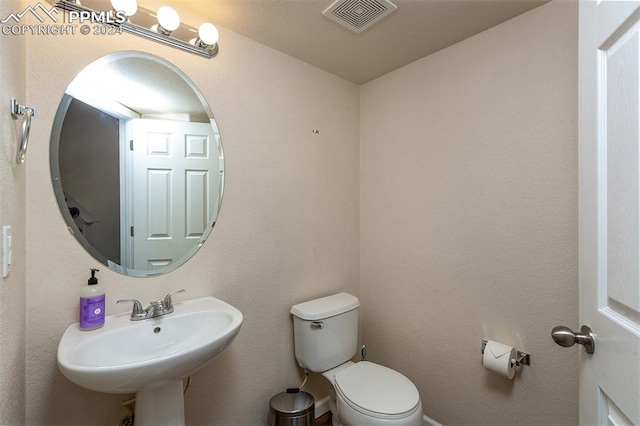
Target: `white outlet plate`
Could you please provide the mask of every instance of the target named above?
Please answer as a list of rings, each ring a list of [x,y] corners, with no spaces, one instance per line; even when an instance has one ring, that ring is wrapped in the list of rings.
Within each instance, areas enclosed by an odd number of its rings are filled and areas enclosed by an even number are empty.
[[[9,275],[9,268],[12,262],[12,231],[11,226],[5,224],[2,228],[2,277],[5,278]]]

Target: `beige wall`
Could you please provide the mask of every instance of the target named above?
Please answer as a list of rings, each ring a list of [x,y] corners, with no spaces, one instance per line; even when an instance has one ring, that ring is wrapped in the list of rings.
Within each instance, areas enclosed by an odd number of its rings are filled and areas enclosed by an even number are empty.
[[[0,35],[0,126],[0,225],[11,225],[13,235],[13,264],[8,277],[0,280],[0,424],[6,425],[24,423],[25,409],[25,298],[26,278],[25,239],[25,195],[26,191],[25,166],[18,166],[15,161],[17,146],[20,136],[22,117],[17,120],[13,120],[10,113],[10,99],[15,98],[23,105],[27,103],[26,94],[26,50],[24,37]],[[3,0],[0,4],[0,19],[4,19],[8,14],[21,12],[25,4],[20,0]]]
[[[577,13],[576,2],[553,2],[369,83],[361,89],[361,295],[363,305],[362,328],[370,359],[391,366],[408,375],[418,386],[427,415],[445,424],[577,424],[577,351],[559,348],[550,338],[551,327],[561,324],[577,325]],[[504,342],[532,353],[532,365],[521,370],[513,382],[496,376],[482,368],[480,348],[483,338]]]
[[[99,56],[122,49],[142,50],[157,54],[176,64],[199,86],[210,103],[220,129],[226,157],[226,189],[218,221],[211,238],[190,262],[162,278],[127,278],[100,267],[99,276],[107,291],[107,315],[131,308],[114,304],[117,299],[135,297],[145,302],[179,288],[187,289],[184,299],[212,295],[233,304],[245,314],[245,321],[235,342],[207,367],[195,374],[185,400],[188,424],[248,425],[266,423],[269,397],[301,382],[301,376],[294,360],[290,306],[301,301],[342,290],[358,293],[359,274],[358,139],[359,87],[221,28],[221,51],[215,59],[207,60],[128,35],[95,37],[32,36],[28,51],[28,98],[38,109],[28,167],[27,210],[29,255],[27,337],[27,424],[116,424],[124,412],[120,407],[121,397],[86,391],[68,381],[59,372],[55,362],[57,342],[67,326],[77,320],[78,292],[87,280],[90,267],[98,266],[69,235],[58,211],[50,184],[48,139],[56,107],[64,91],[77,72]]]

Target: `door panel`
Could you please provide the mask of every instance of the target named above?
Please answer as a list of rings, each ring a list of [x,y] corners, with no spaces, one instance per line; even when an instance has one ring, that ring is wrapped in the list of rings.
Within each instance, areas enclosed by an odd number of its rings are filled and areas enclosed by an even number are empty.
[[[220,185],[218,172],[209,170],[215,163],[211,158],[211,153],[217,154],[217,149],[211,149],[216,142],[210,123],[198,123],[152,119],[133,119],[130,126],[133,139],[132,162],[133,178],[130,184],[132,193],[131,213],[126,216],[133,217],[133,268],[137,270],[153,270],[177,260],[199,244],[208,226],[207,222],[216,207],[208,193],[210,188],[216,188]]]
[[[580,424],[640,424],[640,158],[640,1],[600,1],[586,0],[580,2],[579,75],[580,252],[580,323],[590,325],[597,337],[594,355],[580,351]]]

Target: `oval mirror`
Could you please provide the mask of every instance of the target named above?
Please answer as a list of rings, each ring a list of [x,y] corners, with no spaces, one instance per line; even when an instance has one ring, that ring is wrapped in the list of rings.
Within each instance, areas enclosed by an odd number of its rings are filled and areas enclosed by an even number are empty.
[[[95,61],[82,70],[69,85],[58,107],[51,134],[50,156],[53,187],[61,213],[75,238],[95,259],[115,271],[132,276],[155,276],[172,270],[184,263],[198,250],[210,234],[218,214],[224,186],[224,157],[218,128],[204,96],[189,78],[175,66],[162,58],[142,52],[126,51],[110,54]]]

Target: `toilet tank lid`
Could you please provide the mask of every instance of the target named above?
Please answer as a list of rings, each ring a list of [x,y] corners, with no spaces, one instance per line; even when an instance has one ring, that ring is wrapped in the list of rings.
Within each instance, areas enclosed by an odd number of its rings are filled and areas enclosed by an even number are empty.
[[[360,305],[358,298],[350,294],[344,292],[329,296],[297,304],[292,307],[290,313],[301,319],[310,321],[324,319],[350,311],[359,307]]]

